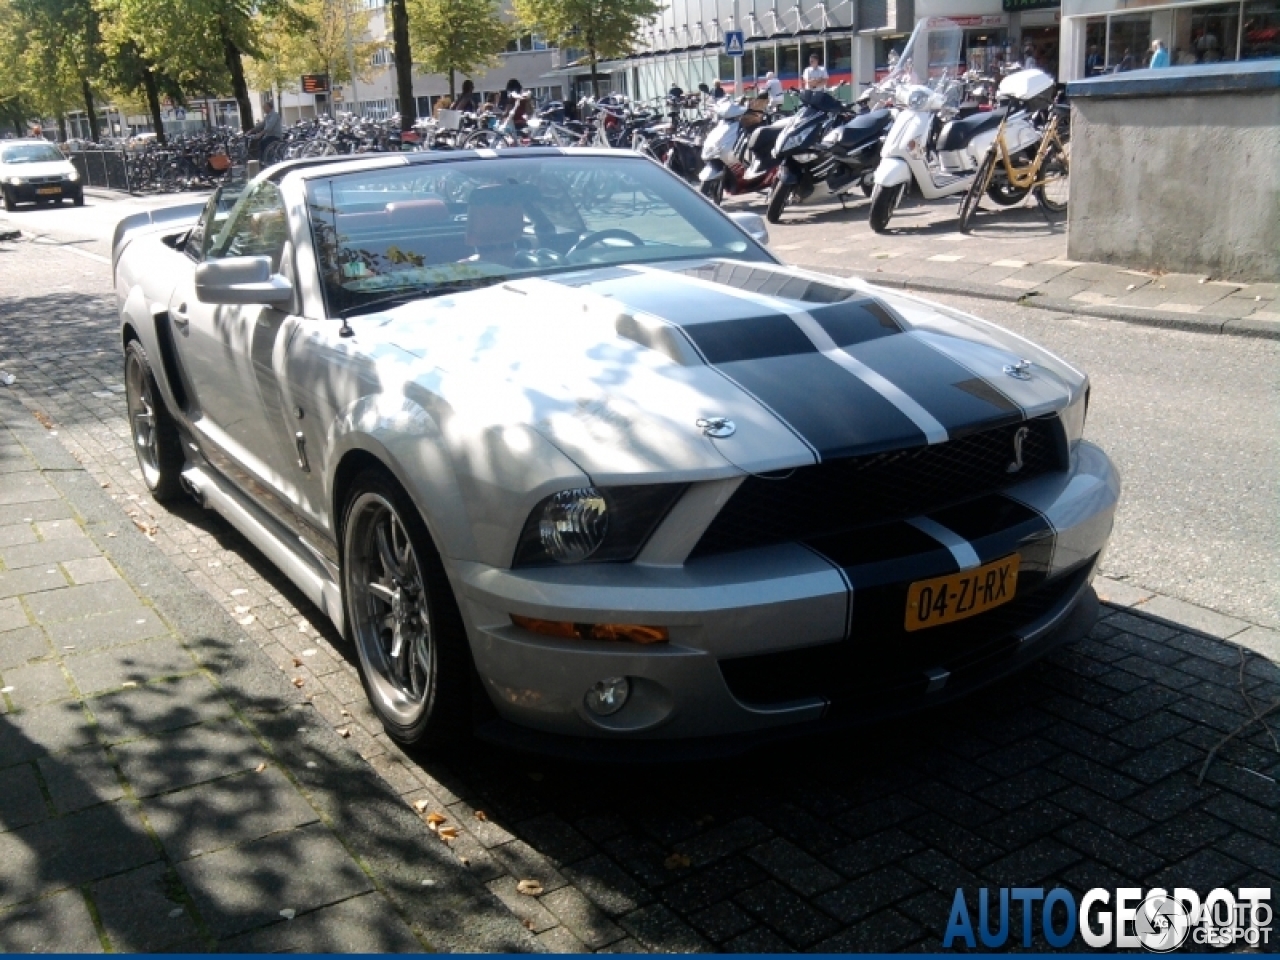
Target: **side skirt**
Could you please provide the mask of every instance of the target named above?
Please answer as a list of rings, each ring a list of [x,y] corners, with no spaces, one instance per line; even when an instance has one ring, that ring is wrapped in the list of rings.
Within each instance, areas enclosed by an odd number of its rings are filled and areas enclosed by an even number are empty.
[[[249,500],[232,484],[205,466],[189,463],[184,469],[181,477],[183,485],[201,505],[220,514],[256,547],[297,586],[308,599],[324,612],[345,638],[345,621],[338,569],[302,538],[290,532]]]

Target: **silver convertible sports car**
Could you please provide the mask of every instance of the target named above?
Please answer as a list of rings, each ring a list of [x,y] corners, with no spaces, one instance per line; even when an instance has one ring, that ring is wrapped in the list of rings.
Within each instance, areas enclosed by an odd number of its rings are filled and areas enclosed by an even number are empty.
[[[630,153],[533,149],[318,159],[281,164],[199,206],[130,217],[117,228],[113,257],[132,432],[144,479],[159,500],[187,494],[226,517],[325,612],[355,647],[369,698],[392,738],[428,748],[466,731],[521,747],[601,757],[727,750],[772,737],[881,718],[941,703],[1001,677],[1089,629],[1098,608],[1089,581],[1111,532],[1120,480],[1104,452],[1083,439],[1089,382],[1063,360],[993,325],[942,306],[781,265],[765,250],[758,216],[728,217],[658,165]]]

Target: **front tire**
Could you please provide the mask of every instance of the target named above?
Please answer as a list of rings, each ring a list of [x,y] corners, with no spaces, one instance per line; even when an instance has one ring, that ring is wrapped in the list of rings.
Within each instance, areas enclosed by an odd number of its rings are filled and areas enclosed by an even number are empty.
[[[469,733],[469,681],[472,671],[465,629],[438,553],[414,504],[386,473],[374,469],[358,476],[353,485],[343,524],[343,592],[349,636],[356,647],[362,679],[370,703],[390,738],[403,746],[426,752],[437,752],[457,745]]]
[[[775,183],[771,191],[766,213],[766,219],[771,223],[779,223],[783,213],[793,194],[793,190],[790,184],[785,184],[780,181]]]
[[[17,204],[12,192],[7,188],[3,188],[3,199],[4,209],[8,212],[13,212],[16,208]]]
[[[180,478],[185,459],[177,427],[161,396],[145,350],[140,342],[133,340],[127,346],[125,360],[125,390],[131,437],[144,482],[157,503],[177,499],[182,493]]]
[[[75,194],[73,201],[73,205],[77,207],[83,207],[85,203],[84,193],[82,191]]]
[[[1043,160],[1039,174],[1042,182],[1034,188],[1033,195],[1043,210],[1052,213],[1062,213],[1067,209],[1069,196],[1069,156],[1063,151],[1053,146]]]
[[[717,178],[719,179],[702,182],[699,188],[701,193],[717,206],[721,206],[723,195],[723,178]]]
[[[959,210],[959,228],[962,233],[969,233],[971,220],[978,210],[982,197],[987,188],[995,167],[997,152],[993,149],[988,151],[979,167],[974,179],[961,202]]]
[[[869,223],[875,233],[885,233],[890,220],[905,191],[906,183],[886,188],[878,184],[873,189],[871,200],[871,207],[869,217]]]

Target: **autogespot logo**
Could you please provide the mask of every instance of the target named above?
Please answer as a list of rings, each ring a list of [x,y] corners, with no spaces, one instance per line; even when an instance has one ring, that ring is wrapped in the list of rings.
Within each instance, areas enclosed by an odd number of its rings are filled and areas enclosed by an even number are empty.
[[[1270,904],[1271,888],[1239,888],[1234,895],[1225,888],[1214,889],[1202,903],[1196,890],[1177,887],[1170,893],[1160,887],[1143,892],[1140,888],[1091,889],[1077,903],[1072,893],[1062,888],[1001,888],[995,891],[979,889],[977,899],[976,923],[963,887],[956,890],[942,944],[945,950],[956,947],[958,940],[973,950],[979,945],[996,950],[1009,942],[1011,902],[1021,905],[1021,946],[1030,947],[1037,928],[1050,946],[1059,949],[1070,947],[1077,935],[1090,947],[1102,949],[1144,948],[1154,953],[1169,953],[1190,942],[1197,947],[1240,945],[1255,947],[1269,945],[1273,914]]]

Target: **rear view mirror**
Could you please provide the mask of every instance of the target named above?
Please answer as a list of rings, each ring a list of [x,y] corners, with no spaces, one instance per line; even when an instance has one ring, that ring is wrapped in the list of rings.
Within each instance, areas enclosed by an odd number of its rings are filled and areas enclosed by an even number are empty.
[[[757,242],[763,245],[768,245],[769,237],[765,220],[758,213],[745,212],[734,212],[726,215]]]
[[[278,305],[290,303],[293,297],[292,285],[288,279],[278,274],[273,274],[271,258],[264,256],[252,256],[208,261],[199,265],[195,272],[196,297],[200,302],[214,304],[269,304]]]

